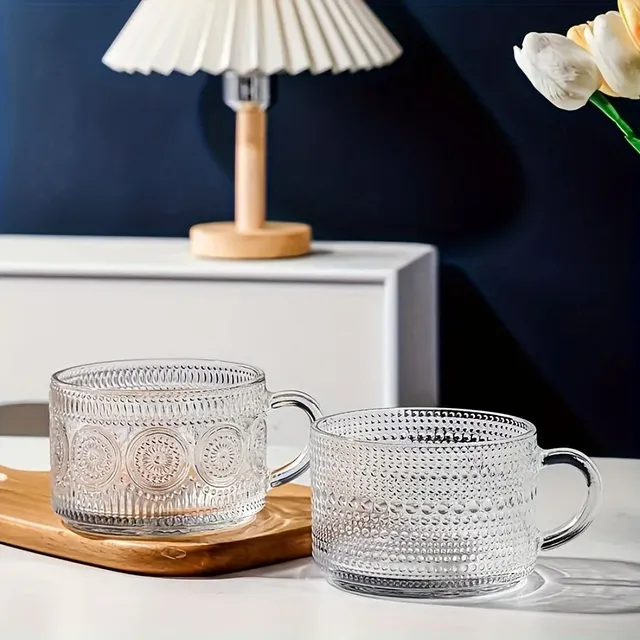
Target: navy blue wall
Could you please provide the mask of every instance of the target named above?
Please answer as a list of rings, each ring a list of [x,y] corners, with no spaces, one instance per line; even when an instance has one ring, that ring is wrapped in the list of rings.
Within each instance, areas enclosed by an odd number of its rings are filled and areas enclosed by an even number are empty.
[[[613,3],[580,1],[371,0],[371,4],[406,48],[402,60],[385,70],[357,75],[281,78],[280,99],[270,118],[270,218],[312,222],[318,239],[404,240],[436,243],[442,248],[442,371],[444,404],[514,412],[539,422],[542,445],[570,444],[600,455],[640,455],[631,406],[631,220],[639,208],[632,197],[640,170],[640,160],[602,116],[589,107],[575,113],[560,112],[538,95],[514,64],[511,50],[528,30],[565,32],[568,27],[614,7]],[[0,233],[185,235],[193,222],[229,218],[232,210],[233,115],[220,100],[220,80],[208,77],[131,77],[111,72],[100,64],[101,56],[135,5],[134,0],[0,0]],[[626,101],[619,106],[640,128],[640,108]]]

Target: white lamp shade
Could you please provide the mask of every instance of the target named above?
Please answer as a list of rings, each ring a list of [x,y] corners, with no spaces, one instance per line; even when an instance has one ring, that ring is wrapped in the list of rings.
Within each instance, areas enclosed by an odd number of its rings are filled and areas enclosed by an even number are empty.
[[[269,75],[284,72],[294,75],[304,71],[315,73],[366,70],[390,64],[402,54],[402,48],[363,0],[142,0],[103,58],[103,63],[115,71],[168,74],[175,71],[190,75],[200,70],[216,75],[229,71],[242,75],[258,72]]]

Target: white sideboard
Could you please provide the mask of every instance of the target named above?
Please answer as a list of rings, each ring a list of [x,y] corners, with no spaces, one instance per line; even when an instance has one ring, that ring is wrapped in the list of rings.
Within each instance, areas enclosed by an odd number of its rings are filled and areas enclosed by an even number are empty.
[[[187,239],[105,238],[0,235],[0,403],[47,400],[50,373],[66,366],[100,360],[143,357],[210,357],[250,363],[265,368],[270,389],[298,388],[316,396],[326,413],[361,407],[436,404],[438,399],[437,348],[437,252],[433,247],[420,244],[316,243],[312,255],[295,259],[267,261],[204,261],[190,256]],[[270,441],[275,444],[300,444],[307,436],[286,409],[271,425]]]

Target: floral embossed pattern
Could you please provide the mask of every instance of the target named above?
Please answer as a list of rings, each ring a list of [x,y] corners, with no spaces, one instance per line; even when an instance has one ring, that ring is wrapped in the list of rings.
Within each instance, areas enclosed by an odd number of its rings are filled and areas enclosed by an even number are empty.
[[[214,486],[223,487],[232,484],[243,469],[245,449],[243,433],[238,427],[230,424],[224,424],[215,427],[207,432],[200,441],[197,448],[197,457],[196,466],[199,473],[206,482]]]
[[[254,471],[261,474],[266,472],[266,446],[267,428],[266,421],[263,417],[259,417],[253,424],[251,428],[249,446],[249,455],[250,463]]]
[[[68,468],[69,458],[69,446],[67,436],[64,427],[59,420],[53,419],[50,425],[50,439],[51,443],[50,450],[50,462],[51,466],[56,472],[53,476],[54,482],[64,482]]]
[[[516,583],[531,571],[538,552],[540,537],[534,522],[535,480],[541,463],[533,427],[526,422],[499,415],[441,410],[391,409],[350,413],[322,419],[312,431],[311,454],[313,529],[313,555],[332,581],[339,586],[359,592],[413,597],[452,596],[495,590]]]
[[[141,490],[151,492],[168,491],[180,485],[185,479],[189,471],[188,455],[187,448],[181,438],[175,434],[166,430],[154,429],[149,429],[138,434],[129,445],[127,452],[126,465],[132,480]]]
[[[262,372],[249,366],[222,361],[141,361],[101,363],[68,369],[52,381],[50,406],[52,483],[53,508],[70,527],[91,533],[152,536],[184,534],[238,525],[249,521],[264,506],[268,477],[267,469],[250,464],[248,455],[251,425],[265,415],[270,405]]]
[[[120,452],[112,437],[99,428],[88,426],[79,430],[74,437],[72,445],[72,474],[81,484],[90,489],[99,489],[113,480],[119,470],[120,458]]]

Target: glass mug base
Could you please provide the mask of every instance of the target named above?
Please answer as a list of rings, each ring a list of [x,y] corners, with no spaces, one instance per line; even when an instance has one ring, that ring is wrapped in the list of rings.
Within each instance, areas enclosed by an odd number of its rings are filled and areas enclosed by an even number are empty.
[[[410,599],[427,599],[460,598],[475,597],[500,592],[514,587],[521,583],[527,577],[501,576],[493,576],[485,581],[480,579],[466,580],[397,579],[366,575],[343,571],[333,571],[329,569],[323,569],[326,578],[331,585],[344,591],[366,596],[385,598]]]
[[[68,528],[79,533],[104,536],[140,537],[147,538],[168,537],[208,533],[242,527],[252,522],[265,505],[265,500],[245,504],[233,509],[194,514],[187,513],[162,516],[139,517],[133,516],[110,516],[71,509],[59,508],[54,509]]]

